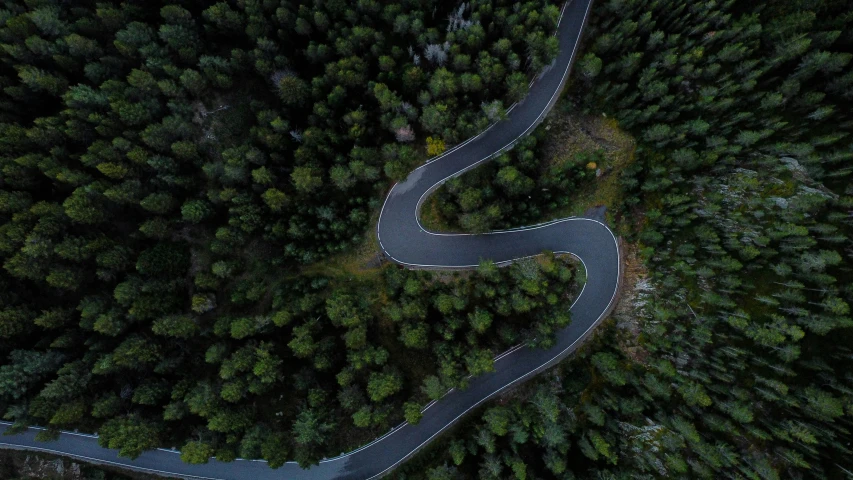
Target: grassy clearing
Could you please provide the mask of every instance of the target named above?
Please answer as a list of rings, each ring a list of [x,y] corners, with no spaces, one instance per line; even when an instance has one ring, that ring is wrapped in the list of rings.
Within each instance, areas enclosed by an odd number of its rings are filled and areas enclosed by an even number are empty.
[[[567,192],[571,199],[568,206],[547,213],[544,220],[582,214],[590,208],[601,205],[608,207],[608,215],[612,214],[613,208],[622,202],[623,194],[619,181],[620,172],[633,161],[636,146],[633,137],[621,130],[615,120],[604,116],[586,115],[556,111],[549,117],[544,127],[549,133],[543,146],[543,168],[553,165],[560,165],[569,162],[577,162],[581,153],[601,151],[604,159],[595,167],[602,173],[593,181],[573,192]]]
[[[353,280],[378,281],[381,275],[381,267],[383,259],[376,234],[379,211],[376,211],[373,216],[369,227],[362,236],[361,242],[343,252],[329,257],[321,261],[313,263],[302,268],[301,273],[305,275],[320,275],[328,277],[334,280],[347,281]]]

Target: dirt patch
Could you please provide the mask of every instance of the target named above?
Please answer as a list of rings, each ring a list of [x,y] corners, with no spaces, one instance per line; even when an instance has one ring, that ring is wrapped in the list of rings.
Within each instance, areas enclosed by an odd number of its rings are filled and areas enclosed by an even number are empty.
[[[382,264],[383,260],[383,256],[378,252],[376,252],[369,258],[365,264],[364,268],[369,269],[374,269],[379,268]]]

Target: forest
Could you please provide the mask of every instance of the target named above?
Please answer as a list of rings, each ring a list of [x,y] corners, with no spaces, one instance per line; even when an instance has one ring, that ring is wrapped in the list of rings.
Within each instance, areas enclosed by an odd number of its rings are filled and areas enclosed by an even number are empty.
[[[416,166],[498,121],[557,52],[553,35],[562,4],[542,0],[404,1],[280,0],[124,2],[9,0],[0,7],[0,414],[17,431],[34,424],[48,427],[39,438],[54,439],[60,429],[99,432],[99,443],[131,458],[156,447],[178,448],[187,463],[260,457],[274,467],[295,459],[302,467],[366,443],[401,421],[418,423],[421,406],[493,367],[493,357],[516,343],[547,348],[555,331],[571,322],[569,307],[586,275],[570,258],[549,254],[501,268],[486,260],[469,272],[408,271],[378,258],[373,229],[385,192]],[[482,232],[545,221],[569,206],[574,192],[615,176],[620,193],[607,208],[607,220],[634,250],[645,274],[635,280],[628,311],[607,322],[576,357],[481,409],[393,474],[408,479],[503,478],[850,478],[853,474],[853,280],[853,14],[846,0],[599,0],[594,4],[568,87],[556,108],[562,114],[605,115],[637,140],[631,163],[597,177],[603,154],[589,150],[560,165],[543,163],[543,146],[556,140],[545,125],[494,161],[449,182],[433,194],[432,222],[455,231]]]
[[[628,311],[617,315],[579,355],[536,382],[488,406],[398,472],[398,478],[562,478],[566,479],[707,478],[785,479],[853,477],[853,374],[853,322],[849,308],[853,298],[853,189],[849,180],[853,167],[853,12],[846,1],[713,2],[613,0],[596,2],[585,37],[587,42],[561,106],[565,110],[612,117],[638,141],[634,162],[618,172],[624,200],[610,207],[610,219],[635,248],[646,272],[638,276]],[[495,205],[503,213],[502,195],[492,195],[489,177],[471,172],[442,188],[444,220],[462,229],[475,232],[479,224],[465,220]],[[537,194],[531,198],[533,217],[494,216],[494,223],[511,227],[549,217],[553,201]],[[500,168],[517,167],[535,186],[553,177],[546,168],[529,169],[520,155]],[[469,197],[484,199],[473,208]]]
[[[415,165],[485,128],[526,93],[529,81],[555,56],[559,6],[542,1],[452,3],[409,1],[385,5],[370,0],[297,3],[281,1],[121,3],[29,1],[5,2],[0,12],[0,265],[0,415],[18,431],[31,424],[48,427],[38,438],[54,439],[60,429],[98,432],[100,443],[132,458],[155,447],[178,447],[187,463],[262,457],[274,467],[292,459],[305,466],[362,445],[402,421],[418,422],[421,407],[472,375],[492,370],[493,357],[516,343],[549,346],[554,331],[570,322],[568,307],[583,275],[568,258],[548,256],[500,269],[486,260],[475,272],[413,272],[370,258],[370,268],[333,268],[373,240],[372,227],[384,192]]]

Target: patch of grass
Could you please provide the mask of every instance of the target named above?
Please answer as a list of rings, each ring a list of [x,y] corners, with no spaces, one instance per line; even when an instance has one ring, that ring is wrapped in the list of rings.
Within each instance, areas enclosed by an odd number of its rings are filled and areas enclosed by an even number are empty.
[[[544,128],[549,132],[543,146],[543,168],[568,162],[576,162],[583,157],[582,153],[600,151],[604,159],[595,166],[602,173],[598,178],[575,191],[569,193],[570,201],[567,206],[546,213],[544,220],[582,214],[590,208],[601,205],[608,207],[608,216],[612,215],[614,207],[620,205],[623,199],[623,191],[619,182],[619,177],[622,170],[633,162],[636,143],[630,135],[620,129],[616,120],[605,116],[585,115],[555,111],[549,118]]]
[[[333,280],[345,281],[356,280],[377,281],[381,279],[381,268],[383,259],[376,234],[376,223],[378,219],[378,211],[367,230],[362,236],[362,241],[344,252],[330,256],[318,262],[313,263],[302,268],[301,275],[320,275],[328,277]]]
[[[431,231],[446,232],[457,230],[441,215],[436,195],[430,195],[421,207],[420,216],[420,222],[424,228]]]

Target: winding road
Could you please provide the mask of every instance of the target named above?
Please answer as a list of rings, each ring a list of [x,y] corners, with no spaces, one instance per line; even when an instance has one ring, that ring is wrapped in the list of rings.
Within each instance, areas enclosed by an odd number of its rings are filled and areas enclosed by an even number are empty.
[[[495,124],[479,135],[461,144],[412,172],[407,179],[392,188],[381,211],[377,232],[381,247],[388,258],[402,265],[413,267],[453,268],[474,267],[484,257],[502,263],[539,254],[544,250],[573,254],[586,268],[587,282],[572,307],[572,324],[557,334],[557,345],[548,350],[516,347],[496,357],[495,371],[472,379],[467,390],[452,390],[443,398],[426,406],[421,422],[415,426],[403,424],[371,443],[341,456],[325,460],[305,471],[292,462],[278,469],[271,469],[262,461],[239,460],[225,464],[215,460],[203,465],[189,465],[181,461],[178,452],[163,449],[147,452],[134,460],[118,457],[116,451],[99,447],[95,436],[69,432],[62,433],[58,440],[46,443],[35,441],[35,427],[19,435],[0,437],[0,447],[42,451],[143,471],[187,478],[236,480],[325,479],[369,479],[381,476],[400,464],[468,412],[500,392],[533,376],[566,357],[606,314],[615,298],[620,274],[618,243],[615,236],[604,224],[592,219],[568,218],[524,228],[478,235],[438,233],[425,230],[418,221],[418,210],[424,199],[446,180],[473,168],[509,148],[538,124],[554,104],[568,76],[592,0],[573,0],[563,8],[557,31],[560,49],[556,61],[532,83],[530,91],[524,100],[510,108],[507,118]]]

